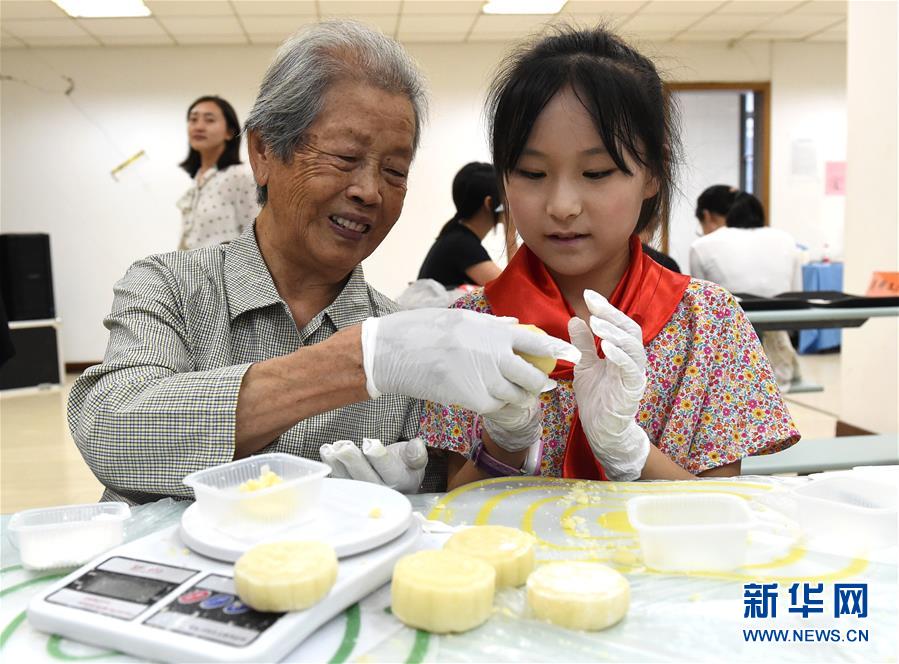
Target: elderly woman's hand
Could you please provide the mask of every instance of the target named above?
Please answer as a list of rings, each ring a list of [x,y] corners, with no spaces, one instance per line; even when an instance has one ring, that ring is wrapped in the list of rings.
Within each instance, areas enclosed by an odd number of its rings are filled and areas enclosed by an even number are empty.
[[[479,413],[495,413],[508,404],[527,405],[537,394],[555,386],[545,374],[517,355],[516,351],[536,356],[575,359],[580,354],[567,342],[517,326],[514,318],[502,318],[461,309],[419,309],[391,314],[380,318],[369,318],[362,324],[362,348],[367,390],[373,399],[384,393],[402,394],[444,404],[456,404]]]
[[[323,444],[320,449],[320,458],[332,468],[332,478],[345,478],[385,485],[403,493],[417,493],[424,478],[428,460],[428,452],[423,440],[419,437],[408,441],[401,441],[385,446],[379,440],[365,438],[361,450],[350,440],[339,440],[332,444]]]

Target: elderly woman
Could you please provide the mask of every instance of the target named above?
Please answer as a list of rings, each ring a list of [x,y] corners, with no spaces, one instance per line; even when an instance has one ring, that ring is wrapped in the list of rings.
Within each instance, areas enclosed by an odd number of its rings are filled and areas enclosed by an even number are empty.
[[[426,96],[415,64],[395,42],[352,21],[316,25],[284,43],[266,74],[246,126],[250,157],[262,209],[254,224],[230,244],[153,256],[134,264],[116,286],[112,311],[104,321],[111,334],[104,362],[86,371],[74,385],[69,404],[69,423],[86,462],[107,488],[105,497],[144,502],[166,496],[191,496],[181,479],[192,471],[262,452],[287,452],[318,460],[320,449],[339,475],[387,483],[406,491],[442,486],[441,468],[429,463],[423,443],[417,439],[421,398],[489,412],[530,399],[552,383],[513,351],[562,357],[569,345],[519,328],[510,320],[461,311],[423,309],[396,313],[394,304],[366,283],[360,263],[376,249],[401,214],[409,169],[419,140]],[[381,440],[387,448],[371,443],[368,456],[358,450],[365,438]]]

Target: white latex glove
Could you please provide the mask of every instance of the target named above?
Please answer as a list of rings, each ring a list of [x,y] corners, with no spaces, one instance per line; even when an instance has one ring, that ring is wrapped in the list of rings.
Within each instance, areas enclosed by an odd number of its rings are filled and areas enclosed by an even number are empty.
[[[517,452],[530,447],[540,440],[543,428],[541,412],[538,397],[532,397],[524,406],[510,404],[493,413],[482,415],[483,428],[497,445],[508,452]]]
[[[480,414],[497,412],[508,404],[526,405],[535,395],[555,387],[555,382],[512,351],[517,350],[528,354],[577,361],[579,354],[571,344],[515,325],[516,318],[502,318],[460,309],[417,309],[364,320],[362,327],[362,349],[367,391],[373,399],[384,393],[402,394],[444,404],[456,404]]]
[[[593,452],[602,464],[609,478],[618,481],[631,481],[639,478],[649,453],[649,439],[634,419],[646,385],[645,372],[647,361],[642,339],[642,330],[634,321],[615,308],[601,294],[585,289],[584,298],[591,315],[589,328],[579,317],[569,320],[569,334],[572,342],[581,352],[581,360],[575,365],[573,384],[581,422]],[[602,339],[601,348],[606,357],[600,360],[595,348],[594,334]]]
[[[428,454],[424,441],[418,438],[407,441],[400,441],[385,447],[380,440],[365,438],[361,450],[350,440],[339,440],[332,444],[325,444],[320,447],[321,460],[332,468],[331,477],[351,479],[385,485],[403,493],[413,493],[417,492],[423,480],[428,460]]]

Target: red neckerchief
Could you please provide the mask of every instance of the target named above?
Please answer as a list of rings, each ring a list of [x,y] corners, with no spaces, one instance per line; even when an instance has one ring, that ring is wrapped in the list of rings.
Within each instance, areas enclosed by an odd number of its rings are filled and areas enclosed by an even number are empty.
[[[569,341],[568,321],[575,315],[541,260],[526,246],[521,246],[499,277],[486,285],[484,291],[493,313],[498,316],[516,316],[520,322],[536,325],[551,335]],[[630,255],[629,266],[609,298],[611,304],[634,320],[642,329],[644,347],[654,338],[668,322],[679,304],[691,278],[666,269],[644,254],[638,236],[632,236],[629,241]],[[563,478],[606,479],[604,470],[592,452],[576,411],[575,418],[569,434],[563,462]],[[573,379],[573,364],[560,360],[551,375],[552,379]],[[599,350],[600,341],[597,337],[596,345]]]

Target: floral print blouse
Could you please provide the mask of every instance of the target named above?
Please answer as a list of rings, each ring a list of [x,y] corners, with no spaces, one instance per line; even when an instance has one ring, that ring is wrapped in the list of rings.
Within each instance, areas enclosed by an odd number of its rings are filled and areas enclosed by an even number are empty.
[[[653,444],[692,474],[734,462],[744,457],[781,451],[796,443],[800,436],[783,400],[756,333],[731,294],[714,283],[692,279],[667,326],[647,345],[647,385],[636,418]],[[559,380],[557,389],[540,395],[544,427],[541,475],[561,477],[565,446],[577,406],[571,380]],[[429,447],[470,455],[475,414],[460,407],[427,402],[419,432]],[[454,302],[453,307],[493,313],[480,288]]]
[[[251,225],[260,209],[256,199],[256,183],[249,165],[241,163],[230,166],[220,171],[215,167],[211,168],[201,176],[198,172],[189,188],[176,203],[182,214],[183,226],[179,249],[186,250],[215,245],[237,239],[247,226]]]

